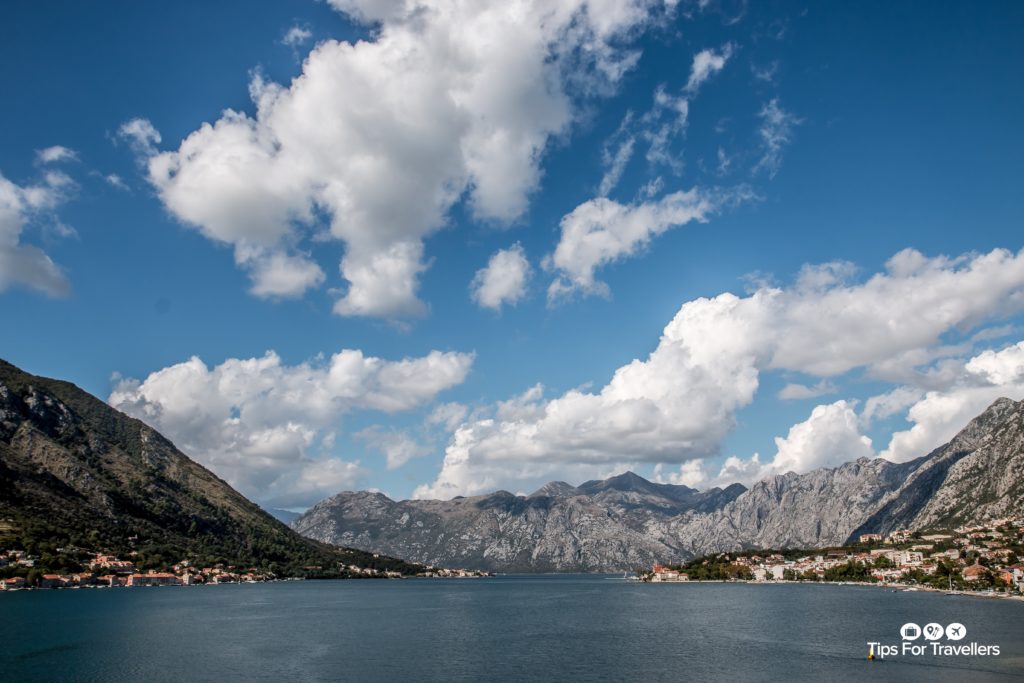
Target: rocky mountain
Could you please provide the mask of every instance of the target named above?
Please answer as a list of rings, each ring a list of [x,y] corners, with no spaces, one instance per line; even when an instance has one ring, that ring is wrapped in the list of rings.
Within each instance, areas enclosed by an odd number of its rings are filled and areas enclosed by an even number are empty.
[[[224,562],[241,566],[257,566],[292,575],[308,574],[315,565],[334,573],[339,563],[413,570],[413,566],[388,558],[376,558],[366,552],[329,546],[301,537],[175,448],[172,443],[142,422],[125,415],[70,383],[30,375],[0,360],[0,544],[45,552],[61,545],[135,555],[141,565],[191,558],[197,562]]]
[[[912,472],[921,465],[921,460],[897,465],[882,459],[862,458],[835,468],[823,468],[801,475],[790,472],[757,482],[743,495],[721,509],[708,514],[683,515],[669,521],[664,533],[680,539],[682,549],[692,555],[742,548],[818,547],[841,544],[877,510],[899,492]]]
[[[656,559],[682,556],[673,539],[649,532],[649,526],[689,511],[713,511],[737,497],[746,489],[739,485],[702,492],[683,486],[654,484],[630,472],[602,481],[589,481],[576,488],[563,482],[551,482],[529,496],[517,496],[503,490],[488,495],[442,501],[394,501],[379,493],[345,492],[320,502],[291,525],[303,535],[322,541],[394,554],[398,552],[431,564],[506,571],[548,571],[589,570],[644,566]]]
[[[748,548],[815,547],[840,544],[861,533],[890,531],[897,528],[929,528],[999,517],[1024,508],[1024,403],[1001,398],[963,429],[950,443],[915,461],[899,464],[866,458],[800,475],[789,473],[759,481],[748,490],[740,485],[700,492],[687,487],[652,483],[631,472],[574,487],[564,482],[551,482],[525,498],[505,492],[447,501],[394,501],[378,493],[344,492],[319,503],[291,525],[308,538],[399,555],[422,562],[506,571],[622,571],[658,561],[680,561],[711,552]]]
[[[927,456],[899,492],[853,533],[886,532],[901,528],[927,528],[946,527],[1020,514],[1024,509],[1024,402],[1001,398],[974,420],[951,441]]]

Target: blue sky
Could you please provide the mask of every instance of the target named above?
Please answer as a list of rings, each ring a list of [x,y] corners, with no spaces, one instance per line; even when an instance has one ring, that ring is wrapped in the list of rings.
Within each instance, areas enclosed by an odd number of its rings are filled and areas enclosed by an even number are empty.
[[[341,488],[379,488],[397,497],[475,493],[497,487],[524,492],[552,477],[579,481],[631,467],[648,476],[703,486],[880,455],[905,460],[938,445],[996,395],[1023,397],[1021,191],[1024,11],[1015,3],[744,4],[554,3],[543,12],[527,1],[517,18],[478,4],[291,0],[273,3],[6,3],[0,23],[0,79],[7,94],[0,134],[0,256],[1,356],[34,373],[65,378],[152,424],[260,503],[299,508]],[[471,296],[471,282],[497,252],[512,256],[493,270],[491,308]],[[760,305],[701,326],[730,293]],[[601,193],[611,160],[629,138],[634,146],[619,178]],[[331,355],[359,349],[363,360],[340,381]],[[614,238],[601,260],[588,260],[570,228],[584,241]],[[219,120],[259,142],[200,132]],[[30,272],[40,249],[63,275]],[[236,165],[232,158],[269,149],[269,161]],[[642,366],[608,389],[612,376],[636,358]],[[888,265],[905,248],[924,256]],[[681,310],[681,332],[661,334]],[[304,91],[290,85],[307,68]],[[570,293],[548,296],[559,280]]]

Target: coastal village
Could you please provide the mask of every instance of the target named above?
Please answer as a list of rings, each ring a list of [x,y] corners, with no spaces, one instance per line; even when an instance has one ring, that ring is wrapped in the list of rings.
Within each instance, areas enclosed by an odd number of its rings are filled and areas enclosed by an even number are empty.
[[[169,571],[140,571],[133,561],[107,554],[95,553],[84,563],[88,570],[70,573],[41,573],[35,570],[40,559],[22,550],[0,551],[0,572],[18,574],[0,579],[0,590],[115,587],[183,586],[252,583],[279,580],[283,578],[254,568],[240,568],[232,566],[196,567],[186,560],[173,565]],[[425,578],[469,578],[487,576],[486,572],[461,569],[449,569],[426,566],[417,576]],[[400,572],[348,565],[342,568],[348,576],[356,578],[403,578]],[[79,549],[59,547],[58,552],[81,553]],[[313,572],[321,567],[306,567]]]
[[[671,566],[656,564],[648,571],[640,572],[640,580],[655,583],[713,580],[742,580],[756,582],[824,581],[870,583],[924,589],[991,592],[1006,595],[1020,595],[1024,590],[1024,518],[997,520],[984,525],[929,532],[895,531],[888,535],[866,534],[859,536],[857,543],[841,547],[809,551],[746,551],[738,553],[721,553],[697,559],[685,564]]]
[[[651,570],[639,572],[639,580],[652,583],[674,583],[696,581],[796,582],[809,581],[880,584],[915,589],[974,591],[1005,595],[1024,594],[1024,518],[998,520],[982,525],[923,532],[899,530],[886,535],[864,534],[847,546],[813,550],[747,551],[709,555],[681,565],[654,564]],[[283,579],[269,572],[226,565],[195,566],[185,559],[162,571],[140,571],[133,560],[102,553],[85,553],[82,571],[63,573],[45,572],[39,557],[18,549],[0,552],[0,590],[112,587],[184,586],[253,583]],[[424,566],[417,578],[469,578],[489,576],[489,572]],[[356,578],[403,578],[399,572],[350,565],[338,568]],[[81,558],[84,552],[77,548],[57,548],[58,553]],[[313,572],[321,567],[306,567]]]

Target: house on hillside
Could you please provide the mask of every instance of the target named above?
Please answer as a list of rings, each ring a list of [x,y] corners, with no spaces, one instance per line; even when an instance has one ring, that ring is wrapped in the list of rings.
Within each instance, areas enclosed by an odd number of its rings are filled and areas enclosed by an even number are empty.
[[[987,572],[987,568],[977,563],[965,568],[962,572],[963,579],[968,582],[975,582],[983,578]]]

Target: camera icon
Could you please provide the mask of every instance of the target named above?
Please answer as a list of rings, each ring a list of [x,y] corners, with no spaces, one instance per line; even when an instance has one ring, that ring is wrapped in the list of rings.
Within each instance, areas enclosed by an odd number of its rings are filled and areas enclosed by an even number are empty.
[[[910,622],[903,625],[900,630],[900,634],[903,640],[910,640],[910,641],[918,639],[922,633],[922,629],[915,623]]]

